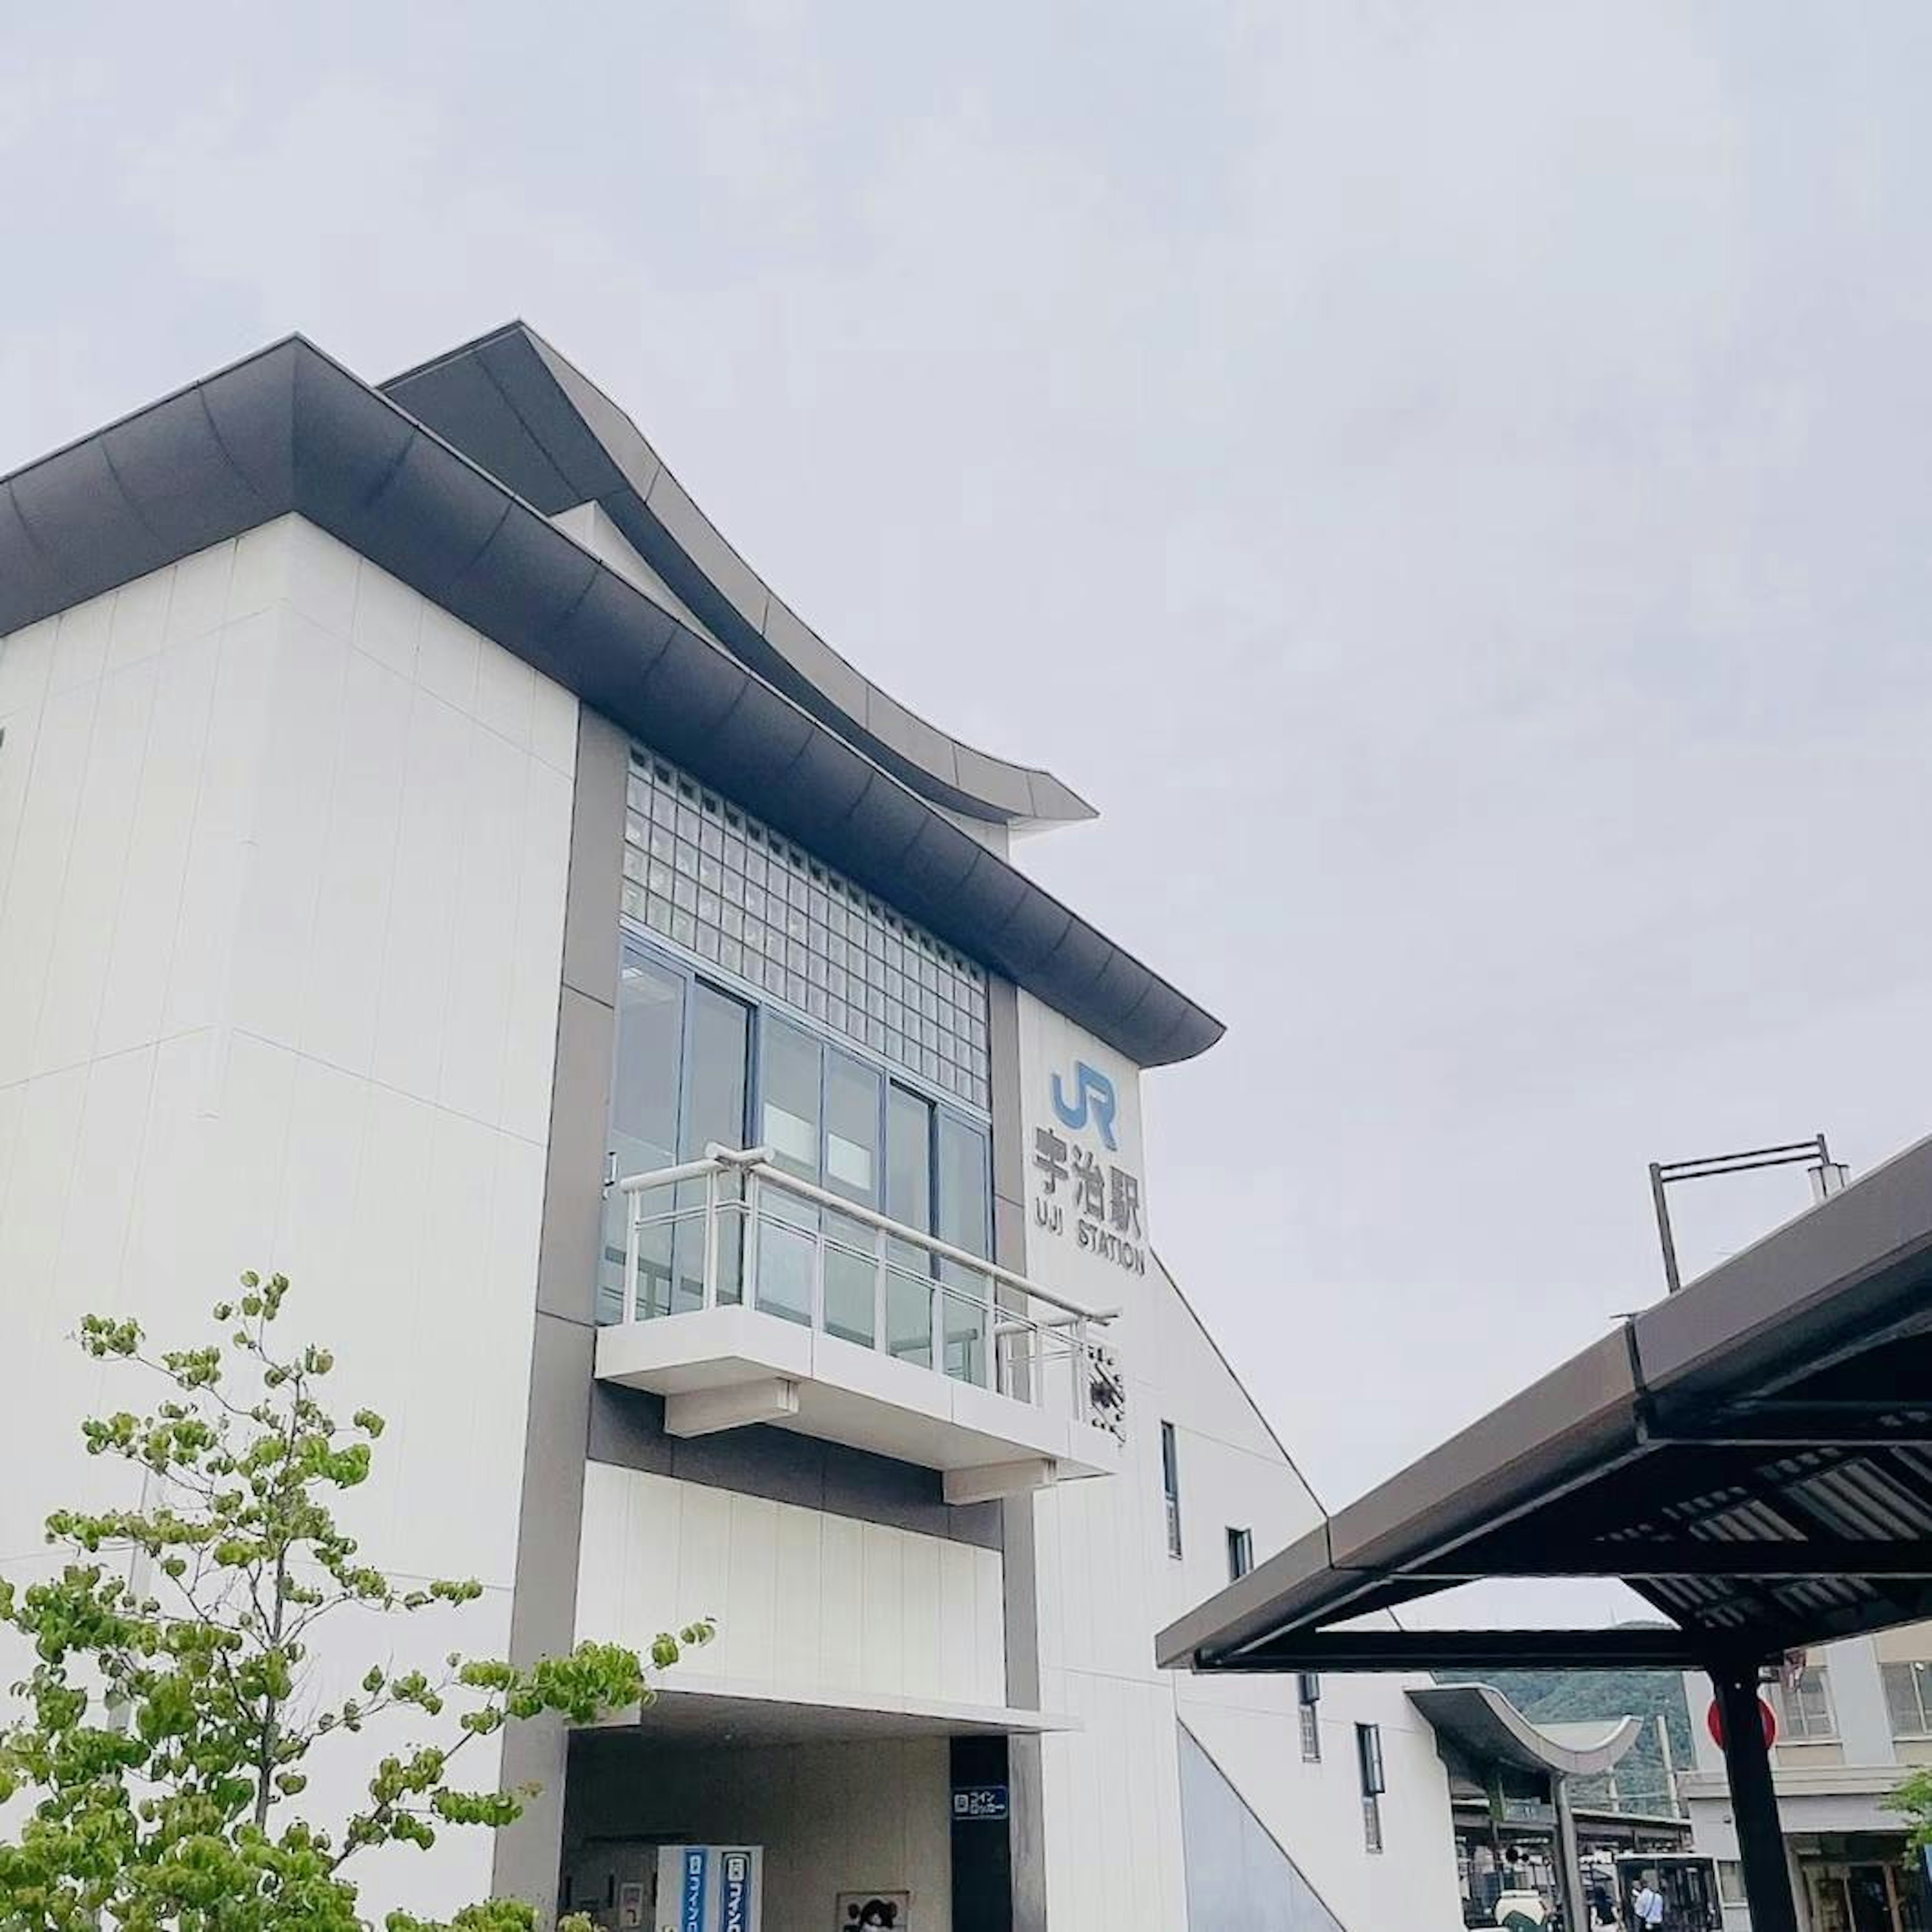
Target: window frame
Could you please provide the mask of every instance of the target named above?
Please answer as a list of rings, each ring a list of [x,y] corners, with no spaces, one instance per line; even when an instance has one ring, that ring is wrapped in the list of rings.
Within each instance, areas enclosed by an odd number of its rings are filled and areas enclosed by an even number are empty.
[[[989,970],[983,963],[650,746],[634,740],[628,751],[619,892],[620,920],[761,1005],[771,1000],[973,1112],[989,1115],[992,1091]],[[894,1037],[915,1057],[902,1062],[884,1043]]]
[[[1297,1700],[1302,1762],[1319,1764],[1322,1760],[1319,1707],[1322,1693],[1320,1675],[1317,1672],[1300,1672],[1297,1677]]]
[[[677,943],[628,914],[620,914],[620,948],[632,946],[690,981],[702,981],[752,1009],[754,1034],[762,1033],[762,1017],[769,1012],[820,1042],[880,1070],[884,1076],[991,1135],[992,1117],[990,1109],[983,1109],[866,1044],[854,1039],[775,993],[715,961],[688,952]],[[758,1091],[757,1058],[759,1042],[754,1040],[752,1088]]]
[[[1371,1855],[1379,1855],[1386,1850],[1380,1802],[1387,1789],[1387,1778],[1378,1724],[1358,1723],[1355,1726],[1358,1773],[1364,1820],[1365,1850]]]
[[[832,1056],[838,1054],[880,1076],[876,1118],[879,1195],[883,1200],[890,1115],[890,1092],[895,1084],[926,1106],[929,1210],[926,1234],[935,1238],[944,1208],[939,1152],[943,1120],[948,1116],[980,1140],[980,1168],[988,1246],[993,1246],[992,1135],[990,1117],[836,1030],[710,962],[689,958],[674,944],[627,914],[620,918],[618,965],[632,955],[682,982],[675,1130],[681,1148],[690,1115],[696,1059],[692,1010],[700,988],[746,1010],[748,1028],[744,1104],[740,1121],[740,1148],[754,1146],[763,1106],[768,1028],[780,1024],[808,1039],[818,1052],[818,1157],[820,1186],[824,1184],[829,1120],[827,1097]],[[611,1054],[612,1083],[605,1100],[605,1136],[608,1149],[618,1045],[614,1020]],[[703,1157],[700,1148],[677,1159]]]
[[[1184,1560],[1184,1544],[1181,1523],[1178,1432],[1172,1421],[1163,1418],[1159,1427],[1167,1554],[1172,1561]]]
[[[1780,1744],[1803,1744],[1838,1742],[1839,1738],[1835,1702],[1832,1690],[1828,1666],[1822,1663],[1804,1665],[1800,1676],[1815,1678],[1815,1688],[1822,1702],[1824,1729],[1812,1729],[1808,1716],[1800,1721],[1803,1691],[1787,1690],[1781,1684],[1778,1688],[1778,1708],[1780,1728]]]
[[[1252,1534],[1250,1528],[1229,1526],[1226,1529],[1230,1582],[1237,1582],[1253,1570]]]
[[[1888,1720],[1894,1740],[1918,1742],[1932,1739],[1932,1696],[1928,1696],[1932,1688],[1932,1660],[1907,1659],[1881,1663],[1881,1678],[1887,1707]],[[1891,1673],[1904,1672],[1918,1710],[1918,1722],[1915,1728],[1900,1729],[1894,1708]]]

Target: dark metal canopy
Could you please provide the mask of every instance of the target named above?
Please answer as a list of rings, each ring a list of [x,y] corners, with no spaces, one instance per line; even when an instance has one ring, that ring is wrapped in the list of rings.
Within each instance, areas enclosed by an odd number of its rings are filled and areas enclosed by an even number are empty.
[[[0,480],[0,635],[280,516],[298,513],[575,693],[580,698],[928,926],[1148,1067],[1192,1057],[1220,1037],[1221,1022],[1036,884],[866,747],[890,737],[882,712],[850,736],[772,677],[607,566],[516,490],[304,340],[290,338]],[[1028,786],[1028,812],[1072,816],[1070,798]],[[954,760],[954,790],[1013,782]]]
[[[1160,1664],[1206,1671],[1744,1664],[1798,1647],[1932,1616],[1932,1141],[1924,1142],[1621,1327],[1160,1634]],[[1597,1630],[1408,1630],[1372,1614],[1475,1579],[1586,1576],[1622,1579],[1654,1606],[1662,1621]]]

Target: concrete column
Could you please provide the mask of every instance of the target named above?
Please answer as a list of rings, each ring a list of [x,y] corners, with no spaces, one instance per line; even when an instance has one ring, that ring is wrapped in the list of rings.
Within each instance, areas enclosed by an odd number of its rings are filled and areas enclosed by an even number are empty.
[[[1721,1718],[1732,1814],[1752,1932],[1798,1932],[1798,1922],[1759,1706],[1759,1671],[1754,1664],[1716,1665],[1710,1672]]]

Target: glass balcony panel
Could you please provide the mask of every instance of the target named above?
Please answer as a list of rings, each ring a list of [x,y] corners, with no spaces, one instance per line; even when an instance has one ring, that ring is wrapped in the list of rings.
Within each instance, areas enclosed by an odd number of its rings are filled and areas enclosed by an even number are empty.
[[[886,1292],[886,1348],[894,1358],[927,1370],[932,1366],[933,1280],[927,1256],[910,1244],[894,1240],[888,1244]]]
[[[755,1304],[759,1311],[808,1326],[812,1324],[813,1279],[819,1250],[817,1228],[799,1226],[788,1217],[761,1210],[758,1216],[754,1238],[758,1243]]]
[[[828,1210],[824,1254],[824,1326],[827,1334],[869,1348],[875,1344],[878,1265],[874,1234],[867,1226]]]
[[[629,1196],[613,1190],[607,1210],[607,1250],[614,1246],[620,1278],[627,1236],[624,1216],[628,1212],[638,1216],[638,1270],[634,1318],[622,1311],[620,1298],[617,1312],[604,1316],[600,1298],[600,1316],[604,1319],[650,1318],[670,1312],[673,1306],[674,1251],[676,1235],[677,1187],[663,1186]]]
[[[935,1251],[950,1245],[747,1152],[700,1160],[634,1177],[614,1194],[634,1209],[635,1279],[626,1318],[639,1339],[626,1349],[599,1342],[600,1374],[683,1402],[716,1390],[719,1367],[748,1384],[760,1375],[777,1378],[804,1432],[903,1456],[944,1469],[1042,1462],[1089,1474],[1106,1471],[1117,1453],[1099,1438],[1120,1438],[1118,1358],[1089,1332],[1106,1317],[1078,1310],[985,1261]],[[988,1392],[1010,1408],[934,1402],[839,1354],[806,1351],[776,1329],[700,1316],[708,1298],[722,1307],[736,1298],[761,1315]],[[1070,1421],[1088,1426],[1061,1441],[1050,1432]],[[649,1319],[657,1340],[646,1345],[640,1324]],[[690,1313],[689,1327],[668,1318]]]
[[[941,1264],[941,1302],[944,1372],[952,1378],[988,1386],[990,1317],[980,1298],[988,1294],[989,1283],[955,1264]]]

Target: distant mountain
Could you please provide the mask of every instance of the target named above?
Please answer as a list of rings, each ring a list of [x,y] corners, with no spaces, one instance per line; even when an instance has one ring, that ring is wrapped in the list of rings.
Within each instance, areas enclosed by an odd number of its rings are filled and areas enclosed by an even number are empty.
[[[1500,1691],[1533,1722],[1572,1723],[1635,1715],[1645,1720],[1645,1728],[1615,1772],[1615,1803],[1622,1810],[1661,1814],[1669,1810],[1667,1789],[1654,1724],[1658,1714],[1665,1717],[1676,1768],[1682,1772],[1694,1763],[1690,1719],[1682,1676],[1676,1671],[1607,1670],[1493,1671],[1476,1673],[1436,1673],[1438,1682],[1485,1682]],[[1571,1787],[1574,1802],[1586,1808],[1606,1807],[1612,1798],[1612,1779],[1578,1779]]]

